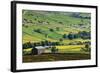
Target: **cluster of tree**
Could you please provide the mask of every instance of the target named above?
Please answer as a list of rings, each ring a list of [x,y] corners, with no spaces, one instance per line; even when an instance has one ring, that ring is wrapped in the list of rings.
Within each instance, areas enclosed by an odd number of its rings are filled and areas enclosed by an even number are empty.
[[[76,41],[68,43],[68,45],[80,45],[87,44],[91,45],[91,42],[89,41],[82,42],[80,41]]]
[[[38,33],[40,33],[44,32],[40,29],[36,29],[32,30]]]
[[[24,18],[22,21],[23,24],[28,23],[32,23],[34,22],[30,19],[31,20]]]
[[[30,48],[37,46],[53,46],[60,45],[60,42],[51,42],[46,40],[46,41],[37,42],[33,43],[29,42],[23,44],[23,49]]]
[[[60,22],[57,23],[62,24],[64,23],[60,21]]]
[[[51,48],[51,52],[54,53],[58,53],[58,49],[54,46]]]
[[[33,29],[33,32],[36,32],[42,34],[46,37],[48,37],[48,35],[44,30],[38,29]],[[50,33],[51,32],[53,32],[56,30],[57,31],[59,31],[61,29],[58,27],[57,26],[55,30],[53,30],[55,29],[49,28]]]
[[[55,31],[59,31],[61,29],[58,27],[54,28],[56,29],[50,28],[49,27],[49,31],[54,32]],[[41,29],[36,29],[32,30],[38,33],[41,33],[45,32]]]
[[[58,42],[52,42],[45,40],[47,41],[36,42],[38,43],[32,43],[32,45],[37,46],[51,46],[60,45],[60,43]]]
[[[66,38],[71,40],[74,39],[79,38],[86,39],[90,39],[91,37],[91,36],[90,32],[82,31],[81,31],[77,33],[74,33],[64,34],[63,37],[65,40]]]
[[[91,17],[89,15],[85,16],[86,15],[82,15],[79,13],[73,13],[71,16],[73,17],[85,19],[91,19]]]
[[[54,28],[56,29],[50,28],[49,31],[54,32],[55,31],[59,31],[61,29],[58,27]]]
[[[36,21],[40,24],[50,24],[50,22],[48,21],[38,20]]]
[[[62,39],[70,39],[70,40],[79,38],[86,39],[90,39],[91,37],[91,33],[86,31],[81,31],[77,33],[75,33],[63,34],[62,37]],[[38,33],[44,34],[46,38],[48,35],[47,33],[46,35],[46,32],[40,29],[34,29],[33,31],[37,32]],[[50,27],[49,31],[54,32],[55,30],[51,28]],[[56,31],[59,31],[61,29],[58,27],[56,27]]]
[[[90,44],[85,44],[85,47],[80,49],[82,50],[80,51],[90,52],[91,50]]]
[[[78,33],[80,38],[85,39],[91,39],[91,32],[82,31]]]
[[[47,38],[48,36],[48,34],[44,31],[40,29],[34,29],[33,32],[36,32],[42,34]]]
[[[54,29],[50,28],[49,31],[54,32]]]
[[[23,49],[32,48],[32,43],[30,42],[25,43],[23,45]]]
[[[28,28],[28,25],[23,24],[22,26],[26,28]]]

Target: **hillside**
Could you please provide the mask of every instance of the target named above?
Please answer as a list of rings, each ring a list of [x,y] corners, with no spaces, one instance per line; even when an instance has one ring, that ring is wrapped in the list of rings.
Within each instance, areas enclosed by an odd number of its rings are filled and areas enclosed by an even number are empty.
[[[90,20],[91,18],[89,13],[85,13],[69,12],[57,12],[43,11],[39,11],[27,10],[23,10],[23,17],[22,15],[23,19],[22,17],[23,21],[23,43],[26,42],[30,42],[28,41],[35,42],[41,41],[43,40],[56,41],[62,38],[62,37],[65,33],[66,35],[70,33],[77,33],[81,31],[85,31],[90,32]]]
[[[27,10],[23,10],[22,15],[22,30],[23,38],[22,36],[23,46],[23,62],[34,62],[51,61],[69,60],[79,60],[90,59],[91,57],[90,53],[91,49],[91,35],[90,26],[91,18],[91,14],[89,13],[70,12],[65,12],[41,11]],[[42,52],[37,52],[40,51]],[[41,48],[42,46],[42,50]]]

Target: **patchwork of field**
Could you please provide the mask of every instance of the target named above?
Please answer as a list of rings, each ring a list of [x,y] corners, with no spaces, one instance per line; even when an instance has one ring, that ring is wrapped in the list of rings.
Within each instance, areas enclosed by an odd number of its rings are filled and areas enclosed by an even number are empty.
[[[23,22],[22,29],[22,40],[24,45],[23,52],[23,62],[25,63],[30,62],[34,62],[51,61],[70,60],[79,60],[90,59],[91,55],[91,36],[91,14],[89,13],[70,12],[65,12],[41,11],[27,10],[23,10],[22,13],[22,24]],[[37,47],[35,46],[50,46],[54,47],[53,49],[57,49],[57,51],[56,53],[52,53],[56,51],[52,51],[52,48],[45,49],[45,51],[40,55],[33,55],[32,52],[33,47]],[[27,45],[27,43],[31,43],[31,45]]]
[[[23,29],[22,27],[23,31],[23,43],[31,41],[36,42],[44,40],[56,41],[61,38],[62,38],[62,35],[65,34],[67,35],[68,34],[71,32],[73,33],[77,33],[81,31],[85,31],[89,32],[90,30],[90,19],[88,18],[82,18],[83,17],[88,16],[86,17],[90,17],[90,14],[88,13],[79,13],[65,12],[67,13],[63,12],[53,12],[37,11],[27,10],[23,10]],[[48,38],[44,37],[47,35]],[[77,16],[75,18],[75,15],[77,15]],[[80,16],[82,17],[80,18],[81,17],[77,17]],[[77,14],[79,14],[78,16]]]

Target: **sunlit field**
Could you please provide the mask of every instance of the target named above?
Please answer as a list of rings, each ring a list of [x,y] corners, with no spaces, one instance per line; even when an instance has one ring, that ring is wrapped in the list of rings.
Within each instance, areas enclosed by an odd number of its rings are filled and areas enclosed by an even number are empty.
[[[22,52],[23,56],[23,61],[24,63],[35,62],[55,61],[62,61],[79,60],[84,60],[91,59],[91,22],[91,14],[89,13],[70,12],[65,12],[41,11],[27,10],[23,10],[22,13],[22,44],[23,48]]]

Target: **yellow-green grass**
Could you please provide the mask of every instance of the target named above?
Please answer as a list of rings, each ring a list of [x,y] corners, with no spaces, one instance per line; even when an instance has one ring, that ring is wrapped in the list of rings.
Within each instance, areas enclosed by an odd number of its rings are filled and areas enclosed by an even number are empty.
[[[58,41],[57,40],[49,38],[46,39],[46,40],[54,42]]]
[[[42,41],[42,39],[40,39],[37,37],[30,36],[28,35],[24,35],[22,39],[23,43],[32,42],[38,42]],[[44,40],[53,41],[51,42],[56,42],[57,40],[49,38],[48,38],[44,39]]]
[[[89,39],[75,39],[71,40],[67,39],[64,39],[62,42],[62,43],[67,44],[75,42],[83,42],[92,41]]]
[[[23,39],[23,43],[30,42],[37,42],[42,40],[36,37],[33,37],[29,35],[24,35],[22,39]]]
[[[26,48],[28,49],[23,49],[23,51],[28,52],[32,50],[32,48]]]
[[[60,53],[61,53],[74,52],[74,53],[77,52],[82,52],[80,51],[81,49],[82,48],[86,46],[84,45],[68,45],[66,46],[56,46],[56,47]],[[26,53],[31,52],[32,48],[26,48],[28,49],[24,49],[23,52],[28,52]],[[47,50],[50,51],[50,49]]]
[[[89,32],[89,29],[86,30],[85,28],[85,30],[80,28],[70,27],[62,27],[64,28],[60,31],[56,33],[58,33],[62,35],[64,34],[68,34],[72,32],[72,33],[76,34],[81,31],[85,31]]]
[[[26,48],[28,49],[23,49],[23,54],[31,54],[32,48]]]
[[[61,52],[65,53],[68,52],[80,52],[81,48],[85,47],[85,45],[68,45],[66,46],[56,46],[56,47],[60,53]]]

